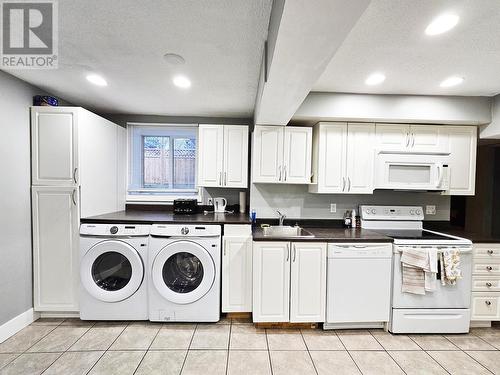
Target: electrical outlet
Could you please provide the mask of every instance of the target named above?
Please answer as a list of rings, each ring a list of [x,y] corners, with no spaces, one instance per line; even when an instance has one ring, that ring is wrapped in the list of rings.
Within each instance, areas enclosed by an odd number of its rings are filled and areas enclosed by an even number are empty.
[[[337,211],[337,209],[336,204],[332,203],[331,205],[330,203],[330,213],[336,213]]]
[[[208,202],[209,207],[211,205],[213,205],[213,201],[212,198],[209,198],[207,204]]]
[[[435,215],[436,213],[436,206],[434,205],[426,205],[426,214],[429,215]]]

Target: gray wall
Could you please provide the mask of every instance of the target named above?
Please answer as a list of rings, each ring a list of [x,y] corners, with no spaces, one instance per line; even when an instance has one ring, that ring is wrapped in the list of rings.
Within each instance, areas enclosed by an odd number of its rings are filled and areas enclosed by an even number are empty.
[[[276,208],[286,214],[288,218],[326,219],[341,219],[345,210],[356,208],[361,204],[402,205],[436,205],[436,215],[426,216],[424,220],[449,220],[450,208],[450,197],[440,195],[436,193],[425,193],[378,190],[372,195],[310,194],[306,185],[258,184],[252,184],[250,191],[250,208],[255,209],[258,218],[276,218]],[[337,203],[337,213],[330,213],[330,203]]]
[[[29,108],[32,103],[32,96],[44,92],[20,80],[0,71],[0,214],[0,325],[33,307],[32,298],[32,266],[31,233],[30,174],[30,129]]]

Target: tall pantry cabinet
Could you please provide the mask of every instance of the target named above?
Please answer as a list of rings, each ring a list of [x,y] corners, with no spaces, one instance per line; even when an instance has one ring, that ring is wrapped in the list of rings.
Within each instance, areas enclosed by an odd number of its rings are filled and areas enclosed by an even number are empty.
[[[78,312],[79,264],[79,228],[80,218],[124,209],[126,152],[126,130],[119,126],[82,108],[74,107],[31,107],[32,176],[32,211],[34,287],[34,310],[42,312]]]

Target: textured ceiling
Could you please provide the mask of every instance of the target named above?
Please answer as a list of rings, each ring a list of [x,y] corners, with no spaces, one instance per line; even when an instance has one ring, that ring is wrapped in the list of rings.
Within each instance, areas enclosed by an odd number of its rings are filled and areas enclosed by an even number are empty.
[[[251,117],[254,106],[264,42],[266,38],[272,0],[162,0],[84,0],[59,0],[59,70],[15,70],[7,72],[38,86],[73,103],[104,112],[204,116],[235,116]],[[170,82],[174,73],[184,73],[192,79],[192,87],[188,90],[180,90]],[[88,83],[85,78],[87,72],[94,72],[104,75],[109,85],[103,88]],[[172,67],[164,61],[163,56],[167,51],[182,55],[186,61],[185,65]]]
[[[367,9],[340,48],[320,78],[314,86],[313,91],[394,94],[465,95],[494,95],[500,92],[500,0],[372,0]],[[460,22],[456,27],[447,33],[431,37],[424,34],[424,30],[434,17],[445,12],[456,12],[460,17]],[[387,78],[384,83],[377,86],[365,86],[364,81],[369,74],[376,71],[384,72]],[[439,87],[439,83],[445,78],[452,75],[460,75],[465,77],[465,82],[458,86],[444,89]]]

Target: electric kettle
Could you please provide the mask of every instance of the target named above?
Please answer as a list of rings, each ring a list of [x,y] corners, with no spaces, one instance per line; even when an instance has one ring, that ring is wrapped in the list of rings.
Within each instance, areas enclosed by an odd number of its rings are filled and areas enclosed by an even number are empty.
[[[214,208],[214,212],[218,212],[221,213],[225,212],[225,209],[227,204],[227,200],[224,198],[218,197],[220,198],[214,198],[213,200]]]

